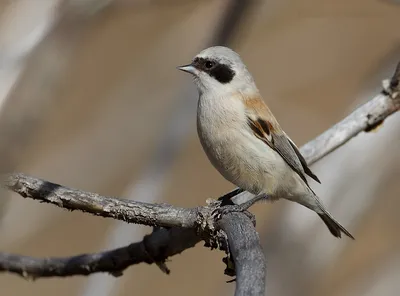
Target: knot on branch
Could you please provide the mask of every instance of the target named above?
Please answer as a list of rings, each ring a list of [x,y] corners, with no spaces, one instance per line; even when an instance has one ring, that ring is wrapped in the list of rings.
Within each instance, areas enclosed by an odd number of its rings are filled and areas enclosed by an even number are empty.
[[[219,208],[220,210],[223,202],[219,200],[209,199],[206,200],[207,206],[197,208],[197,233],[201,236],[204,241],[204,246],[210,248],[211,250],[218,249],[225,252],[226,256],[222,260],[226,267],[224,273],[229,276],[234,277],[236,276],[235,268],[234,263],[232,259],[231,254],[229,249],[228,238],[225,232],[220,229],[217,225],[218,220],[222,217],[219,212]]]
[[[153,232],[143,237],[142,245],[143,251],[146,256],[146,263],[150,264],[155,263],[164,274],[170,274],[170,270],[166,264],[168,246],[167,242],[165,245],[159,244],[157,245],[152,242],[152,233],[161,233],[163,228],[159,227],[153,227]],[[166,231],[164,235],[170,235]]]
[[[235,220],[234,216],[228,216],[234,213],[241,213],[244,217],[248,217],[254,227],[255,225],[255,217],[245,209],[238,205],[233,204],[232,201],[208,199],[206,206],[197,208],[197,218],[196,222],[197,226],[197,232],[205,242],[204,246],[213,249],[218,249],[225,252],[226,256],[222,260],[226,267],[224,273],[229,276],[234,277],[236,276],[235,264],[233,259],[231,250],[229,244],[228,235],[222,230],[221,223],[221,219],[230,219]],[[232,283],[235,279],[228,281]],[[235,221],[229,222],[235,224]]]
[[[383,90],[383,94],[387,95],[388,96],[394,100],[394,99],[398,98],[400,91],[400,61],[397,65],[396,69],[391,79],[387,79],[382,82]]]
[[[400,62],[399,62],[393,75],[391,79],[386,79],[382,81],[382,87],[383,89],[381,93],[386,97],[384,102],[374,105],[374,109],[370,112],[366,114],[366,125],[363,131],[367,132],[376,131],[382,124],[387,117],[389,115],[399,110],[400,108]]]
[[[206,200],[207,205],[202,207],[197,207],[197,218],[196,222],[197,226],[197,232],[202,238],[205,242],[205,246],[214,249],[219,249],[227,252],[227,241],[226,236],[223,231],[219,229],[216,225],[217,222],[220,218],[217,214],[218,209],[221,207],[222,202],[217,200],[211,199]]]

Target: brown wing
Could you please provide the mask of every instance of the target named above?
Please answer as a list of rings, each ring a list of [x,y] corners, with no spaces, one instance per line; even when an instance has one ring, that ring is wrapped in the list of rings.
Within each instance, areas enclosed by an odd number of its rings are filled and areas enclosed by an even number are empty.
[[[248,123],[254,134],[257,137],[278,153],[295,172],[301,177],[304,182],[308,185],[307,178],[306,180],[305,173],[311,177],[319,183],[319,180],[311,171],[308,167],[304,159],[301,155],[297,148],[285,134],[271,133],[272,127],[271,123],[262,119],[258,116],[255,120],[248,116]]]

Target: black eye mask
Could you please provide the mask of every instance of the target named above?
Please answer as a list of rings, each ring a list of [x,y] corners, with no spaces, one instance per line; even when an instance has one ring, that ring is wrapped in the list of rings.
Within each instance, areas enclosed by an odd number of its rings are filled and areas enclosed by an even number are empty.
[[[197,58],[193,61],[192,65],[197,69],[204,72],[209,74],[212,77],[218,81],[223,84],[229,83],[234,78],[235,74],[235,73],[229,65],[219,63],[219,62],[214,60],[202,58]]]

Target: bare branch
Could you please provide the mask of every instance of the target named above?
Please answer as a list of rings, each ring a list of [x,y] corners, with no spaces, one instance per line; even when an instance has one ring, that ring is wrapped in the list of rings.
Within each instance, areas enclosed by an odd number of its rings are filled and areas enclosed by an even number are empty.
[[[151,226],[195,228],[196,216],[196,209],[187,209],[164,204],[152,204],[116,198],[102,196],[98,194],[72,189],[50,182],[22,174],[9,174],[4,184],[5,187],[17,193],[23,197],[38,200],[42,202],[49,203],[72,211],[77,210],[99,216],[111,218],[127,222]]]
[[[237,277],[237,287],[235,293],[236,296],[247,295],[265,295],[266,262],[260,243],[260,240],[258,234],[253,226],[252,222],[247,216],[242,213],[231,213],[222,217],[216,224],[227,234],[229,250],[235,264]]]
[[[228,246],[219,244],[221,234],[218,229],[224,230],[228,236],[229,244],[236,266],[240,272],[238,277],[242,283],[241,276],[245,276],[244,270],[249,269],[257,260],[255,267],[260,276],[251,280],[262,279],[258,286],[264,286],[265,265],[263,259],[258,258],[262,253],[258,236],[249,218],[243,213],[235,213],[224,216],[214,224],[214,211],[220,206],[219,202],[211,201],[207,206],[191,209],[180,208],[165,204],[150,204],[115,198],[106,197],[93,193],[67,188],[60,185],[21,174],[9,174],[5,180],[3,186],[26,198],[30,198],[55,205],[70,210],[78,210],[99,216],[112,218],[130,223],[136,223],[153,226],[173,227],[159,229],[144,238],[142,242],[132,244],[126,247],[96,254],[90,254],[61,258],[38,258],[0,253],[0,271],[8,271],[32,279],[43,277],[83,275],[99,272],[108,272],[118,276],[128,266],[144,262],[149,263],[157,263],[165,272],[169,272],[164,263],[167,258],[195,245],[200,240],[205,239],[212,248],[218,247],[227,250]]]
[[[171,256],[178,254],[185,250],[194,246],[201,240],[194,230],[190,229],[174,228],[168,229],[162,228],[144,237],[143,241],[139,242],[120,248],[104,252],[93,254],[85,254],[69,257],[64,257],[36,258],[25,256],[4,253],[0,253],[0,271],[5,271],[17,274],[25,278],[33,280],[37,278],[48,277],[63,277],[77,275],[87,275],[100,272],[107,272],[115,276],[120,276],[125,269],[130,266],[141,263],[156,263],[163,266],[166,259]],[[162,270],[169,274],[169,270],[166,267]]]

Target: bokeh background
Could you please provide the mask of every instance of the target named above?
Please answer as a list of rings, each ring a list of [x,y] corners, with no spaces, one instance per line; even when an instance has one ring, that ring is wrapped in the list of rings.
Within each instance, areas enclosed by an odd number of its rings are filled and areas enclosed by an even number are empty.
[[[391,0],[296,0],[242,1],[229,13],[236,1],[223,0],[34,0],[0,0],[0,172],[20,171],[74,188],[150,202],[164,202],[187,207],[203,205],[208,197],[217,197],[234,188],[215,171],[202,152],[195,130],[197,94],[188,76],[176,70],[176,66],[187,63],[197,52],[211,44],[226,42],[239,52],[253,74],[262,93],[285,130],[299,146],[315,137],[380,91],[381,80],[390,77],[400,56],[400,1]],[[267,258],[267,291],[269,295],[306,295],[347,296],[397,295],[400,288],[400,237],[399,233],[400,117],[398,113],[388,119],[377,132],[360,135],[312,167],[323,183],[312,185],[331,211],[356,237],[356,241],[334,239],[317,216],[299,206],[283,201],[272,204],[262,203],[251,208],[257,217],[257,226]],[[61,279],[41,279],[31,283],[13,275],[0,274],[0,294],[13,296],[36,295],[108,296],[139,295],[233,295],[234,284],[227,284],[221,252],[208,250],[200,244],[167,262],[172,271],[168,277],[155,266],[144,265],[132,266],[118,279],[105,274]],[[139,240],[152,229],[73,212],[27,200],[2,191],[0,202],[0,251],[36,256],[66,256],[109,249]]]

